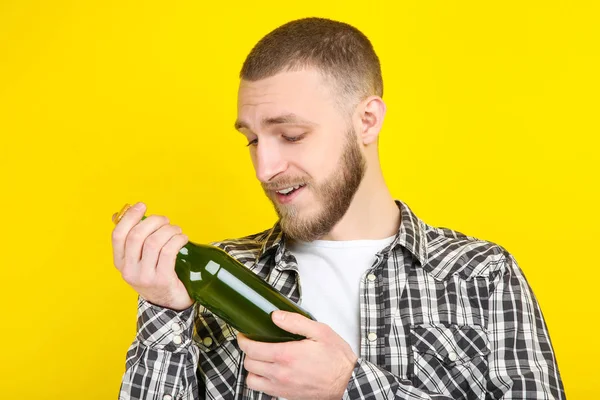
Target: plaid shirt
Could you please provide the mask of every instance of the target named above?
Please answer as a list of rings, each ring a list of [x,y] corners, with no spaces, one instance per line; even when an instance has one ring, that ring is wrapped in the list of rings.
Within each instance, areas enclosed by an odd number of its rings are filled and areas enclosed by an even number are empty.
[[[396,201],[401,210],[401,224],[394,241],[376,254],[376,261],[364,274],[360,283],[360,354],[343,399],[563,399],[565,395],[548,331],[539,306],[523,274],[512,255],[499,245],[471,237],[449,229],[429,226],[417,217],[404,202]],[[236,342],[236,331],[199,304],[180,312],[157,307],[140,298],[138,306],[137,336],[128,351],[119,399],[186,400],[202,399],[273,399],[269,395],[249,389],[246,385],[246,371],[243,367],[244,356]],[[286,248],[280,227],[277,223],[271,230],[243,238],[215,243],[293,301],[300,302],[301,291],[296,260]]]

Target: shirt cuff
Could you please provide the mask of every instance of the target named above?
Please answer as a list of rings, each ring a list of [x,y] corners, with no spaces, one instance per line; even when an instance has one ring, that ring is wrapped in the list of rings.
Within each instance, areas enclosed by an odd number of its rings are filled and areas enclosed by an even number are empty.
[[[195,304],[182,311],[177,311],[155,305],[151,303],[139,296],[138,301],[137,330],[137,340],[143,345],[158,350],[162,350],[175,353],[179,353],[186,352],[192,341],[193,324],[195,315]]]
[[[379,368],[373,364],[365,360],[358,358],[350,380],[342,398],[343,400],[364,399],[395,399],[394,388],[397,384],[395,377],[390,373]]]

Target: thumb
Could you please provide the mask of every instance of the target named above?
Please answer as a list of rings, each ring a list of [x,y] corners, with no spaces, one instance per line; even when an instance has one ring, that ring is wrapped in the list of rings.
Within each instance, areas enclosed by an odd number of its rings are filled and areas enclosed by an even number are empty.
[[[301,335],[311,339],[316,339],[322,336],[322,332],[321,323],[317,322],[305,317],[301,314],[278,310],[272,313],[272,320],[277,326],[291,333]]]

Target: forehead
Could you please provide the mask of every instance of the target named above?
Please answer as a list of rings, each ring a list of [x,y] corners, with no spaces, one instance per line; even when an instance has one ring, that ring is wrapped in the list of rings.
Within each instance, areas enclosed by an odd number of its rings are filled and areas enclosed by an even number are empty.
[[[238,120],[251,125],[257,120],[281,115],[294,114],[307,119],[317,119],[325,115],[335,112],[335,100],[331,86],[323,75],[314,69],[305,69],[297,71],[282,72],[270,77],[255,81],[241,80],[238,93]]]

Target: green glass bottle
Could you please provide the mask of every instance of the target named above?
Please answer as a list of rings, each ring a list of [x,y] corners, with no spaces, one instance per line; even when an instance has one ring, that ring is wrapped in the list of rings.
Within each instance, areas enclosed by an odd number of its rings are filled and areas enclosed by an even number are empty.
[[[189,242],[180,250],[176,258],[175,269],[177,275],[186,288],[190,297],[248,337],[254,340],[266,342],[281,342],[304,339],[304,337],[282,330],[272,322],[271,313],[277,309],[297,313],[314,320],[310,314],[284,296],[274,288],[224,251],[218,247]],[[116,225],[130,206],[126,205],[115,218]]]

